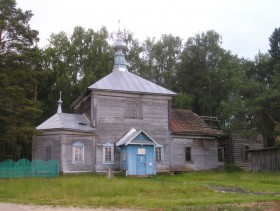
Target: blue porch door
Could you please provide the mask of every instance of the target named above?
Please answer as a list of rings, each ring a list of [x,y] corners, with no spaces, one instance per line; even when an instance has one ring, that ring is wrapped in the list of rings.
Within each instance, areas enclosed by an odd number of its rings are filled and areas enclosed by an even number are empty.
[[[136,174],[139,175],[145,175],[146,173],[146,155],[137,155],[137,159],[136,164],[137,165],[136,170]]]

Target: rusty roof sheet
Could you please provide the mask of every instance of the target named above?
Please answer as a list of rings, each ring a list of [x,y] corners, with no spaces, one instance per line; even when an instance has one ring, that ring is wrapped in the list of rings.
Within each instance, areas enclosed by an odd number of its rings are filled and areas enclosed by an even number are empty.
[[[196,114],[190,110],[182,109],[172,109],[171,112],[171,132],[174,134],[198,135],[219,136],[225,135],[223,131],[210,128],[211,127],[207,125],[203,119]]]

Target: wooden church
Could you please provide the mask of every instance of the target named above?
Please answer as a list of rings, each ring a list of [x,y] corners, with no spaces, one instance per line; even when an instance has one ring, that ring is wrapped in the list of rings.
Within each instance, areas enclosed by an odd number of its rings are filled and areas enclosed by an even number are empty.
[[[178,110],[171,113],[171,100],[176,93],[129,72],[127,68],[124,53],[126,45],[119,35],[114,45],[115,53],[114,65],[111,73],[93,84],[73,103],[74,114],[63,113],[61,107],[62,102],[60,97],[57,113],[38,126],[37,130],[42,131],[41,135],[37,135],[33,144],[33,159],[39,158],[44,160],[55,159],[60,160],[60,169],[62,173],[78,173],[87,172],[104,173],[109,170],[126,173],[124,175],[153,175],[158,172],[175,171],[210,170],[223,168],[223,161],[218,159],[219,148],[216,137],[224,135],[221,131],[209,128],[201,118],[190,111],[193,115],[187,116],[183,119],[170,117],[174,114],[178,115]]]

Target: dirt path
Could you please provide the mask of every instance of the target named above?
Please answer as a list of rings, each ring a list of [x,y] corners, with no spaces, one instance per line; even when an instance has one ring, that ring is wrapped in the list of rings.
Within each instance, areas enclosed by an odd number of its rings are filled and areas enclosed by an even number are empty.
[[[26,205],[7,203],[0,203],[0,211],[142,211],[144,210],[136,209],[124,209],[112,208],[108,209],[104,208],[89,208],[69,207],[65,207],[46,205]],[[229,209],[226,209],[224,204],[222,209],[217,205],[210,205],[209,210],[217,211],[222,210],[233,210],[238,209],[236,210],[253,211],[257,210],[264,211],[279,211],[280,209],[280,201],[275,201],[273,202],[251,203],[238,204],[232,205],[228,205]],[[193,206],[191,210],[196,210]],[[200,210],[206,210],[204,209],[206,208],[202,209]]]
[[[103,208],[87,208],[69,207],[63,207],[47,205],[26,205],[7,203],[0,203],[0,210],[3,211],[139,211],[141,210],[125,209],[121,209],[113,208],[109,209]]]
[[[237,193],[244,194],[261,195],[271,195],[280,196],[280,192],[251,192],[244,190],[246,189],[240,188],[231,187],[223,186],[208,186],[208,188],[211,188],[209,189],[219,192],[227,193],[225,192]]]

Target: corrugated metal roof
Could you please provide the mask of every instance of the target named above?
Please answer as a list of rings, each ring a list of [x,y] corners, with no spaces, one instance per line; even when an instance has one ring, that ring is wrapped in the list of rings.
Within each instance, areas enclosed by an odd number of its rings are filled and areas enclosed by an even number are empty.
[[[87,117],[83,114],[77,114],[59,113],[54,114],[54,115],[38,126],[36,128],[37,130],[41,130],[60,129],[66,129],[75,130],[86,131],[90,132],[95,130],[91,127],[90,126],[90,122]]]
[[[205,122],[204,120],[190,110],[182,109],[172,109],[171,112],[171,130],[173,134],[179,134],[198,135],[202,135],[217,136],[224,135],[223,131],[210,128]]]
[[[116,146],[127,145],[131,143],[134,139],[134,138],[141,133],[143,133],[152,141],[151,144],[156,145],[158,145],[149,135],[142,130],[136,130],[135,128],[131,128],[129,132],[124,135],[116,144]]]
[[[122,71],[114,70],[113,72],[96,82],[90,86],[88,88],[92,90],[110,90],[124,92],[130,92],[137,93],[137,92],[153,94],[171,95],[175,95],[177,94],[173,92],[156,84],[127,71]]]

